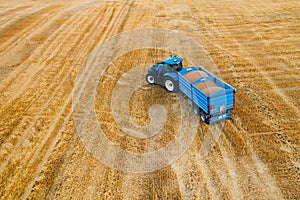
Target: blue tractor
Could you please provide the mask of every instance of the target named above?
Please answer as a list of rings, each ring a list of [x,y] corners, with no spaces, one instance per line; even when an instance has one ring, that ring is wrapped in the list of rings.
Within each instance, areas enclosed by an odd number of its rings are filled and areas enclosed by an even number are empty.
[[[164,86],[168,91],[173,92],[177,92],[179,91],[178,72],[182,70],[182,63],[183,59],[175,56],[171,56],[170,58],[166,59],[161,62],[152,65],[152,66],[148,71],[147,75],[146,76],[146,81],[151,84],[158,84]]]

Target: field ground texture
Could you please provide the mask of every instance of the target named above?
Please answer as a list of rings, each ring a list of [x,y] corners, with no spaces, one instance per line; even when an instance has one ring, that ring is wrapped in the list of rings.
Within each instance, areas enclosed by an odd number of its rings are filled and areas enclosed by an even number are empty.
[[[300,199],[300,110],[300,5],[298,1],[258,0],[242,1],[223,0],[165,1],[118,0],[106,1],[89,0],[81,1],[64,0],[58,1],[10,1],[0,1],[0,189],[0,199],[207,199]],[[84,146],[77,134],[72,113],[72,97],[74,84],[82,66],[90,53],[103,42],[122,32],[145,28],[160,28],[176,30],[201,44],[218,68],[220,77],[237,89],[236,108],[233,113],[233,119],[210,127],[200,122],[198,131],[190,147],[174,162],[162,169],[145,173],[127,173],[110,168],[98,161]],[[165,145],[173,139],[178,120],[164,127],[164,132],[148,141],[118,133],[111,109],[105,102],[107,98],[111,98],[115,83],[107,77],[102,79],[95,102],[95,107],[98,120],[105,122],[107,138],[124,149],[139,153],[157,149]],[[141,125],[149,124],[149,117],[146,111],[150,103],[163,104],[176,117],[178,97],[157,86],[150,86],[145,83],[131,98],[130,113],[132,120]],[[118,58],[110,69],[121,69],[126,72],[134,66],[158,61],[171,53],[161,49],[142,49],[129,52]],[[215,143],[208,155],[200,159],[198,154],[204,139],[209,136],[210,132],[221,127],[220,138],[211,138]],[[150,38],[137,38],[133,43],[142,41]],[[158,40],[153,43],[165,43]],[[173,122],[168,117],[167,122]]]

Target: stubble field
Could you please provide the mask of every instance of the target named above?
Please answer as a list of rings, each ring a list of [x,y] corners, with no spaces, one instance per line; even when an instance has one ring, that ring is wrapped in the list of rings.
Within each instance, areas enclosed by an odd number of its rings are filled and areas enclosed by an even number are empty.
[[[102,1],[98,0],[70,1],[9,1],[0,1],[0,199],[213,199],[299,199],[300,177],[300,45],[300,4],[296,1],[259,0],[243,1],[218,0],[176,1],[156,1],[122,0]],[[218,76],[236,88],[236,108],[233,112],[233,119],[209,126],[203,123],[197,124],[197,132],[191,133],[192,141],[175,161],[157,170],[135,173],[115,169],[98,160],[86,147],[79,136],[72,105],[74,101],[74,88],[79,76],[85,80],[84,69],[92,51],[104,42],[119,35],[136,29],[145,30],[150,29],[176,30],[180,34],[197,42],[217,67]],[[144,80],[144,70],[133,70],[138,66],[146,66],[165,58],[172,53],[185,57],[176,52],[154,47],[167,43],[164,37],[136,38],[131,41],[133,46],[147,41],[153,44],[152,48],[136,49],[126,52],[110,63],[99,83],[94,103],[96,119],[102,123],[103,133],[117,147],[138,154],[157,151],[176,139],[177,130],[180,125],[180,96],[166,92],[163,88],[144,83],[131,95],[128,107],[117,107],[113,99],[125,99],[126,92],[113,93],[122,90],[123,73],[132,72]],[[115,110],[128,110],[131,122],[143,127],[152,122],[148,112],[152,104],[163,106],[168,116],[159,134],[144,138],[122,131],[114,114]],[[195,63],[186,56],[185,65],[196,64],[210,68],[204,63]],[[105,58],[115,52],[113,48],[101,55]],[[127,161],[117,157],[119,164],[128,165]],[[108,150],[104,152],[107,157],[116,155]],[[203,157],[198,153],[206,148],[207,153]],[[187,109],[191,119],[195,118],[191,110]],[[116,47],[125,41],[119,40]]]

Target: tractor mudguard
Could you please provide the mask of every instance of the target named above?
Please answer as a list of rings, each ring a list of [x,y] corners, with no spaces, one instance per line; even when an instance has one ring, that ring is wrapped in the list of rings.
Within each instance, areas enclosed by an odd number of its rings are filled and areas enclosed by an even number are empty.
[[[164,74],[164,77],[167,77],[168,76],[172,78],[173,80],[178,81],[178,74],[175,72],[168,72]]]

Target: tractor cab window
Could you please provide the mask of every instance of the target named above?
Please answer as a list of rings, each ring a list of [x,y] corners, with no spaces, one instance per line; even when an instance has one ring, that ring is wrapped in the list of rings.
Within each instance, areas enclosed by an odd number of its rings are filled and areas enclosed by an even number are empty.
[[[180,71],[182,68],[182,62],[179,62],[179,63],[172,65],[170,65],[172,69],[177,70],[175,71]]]

